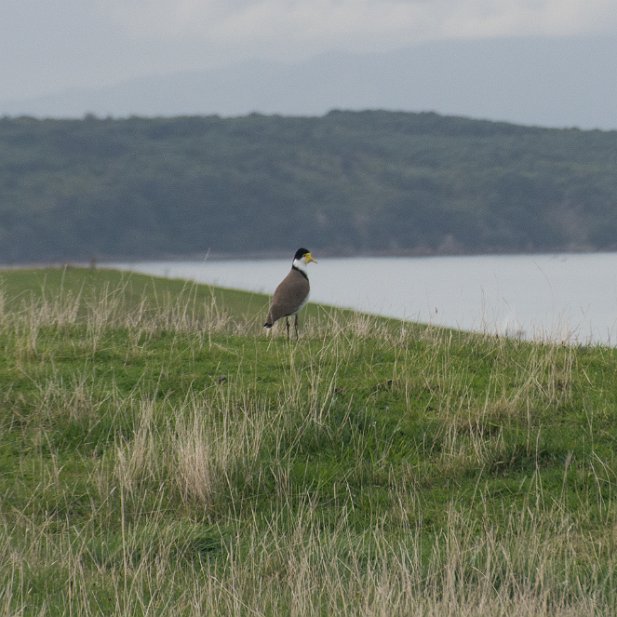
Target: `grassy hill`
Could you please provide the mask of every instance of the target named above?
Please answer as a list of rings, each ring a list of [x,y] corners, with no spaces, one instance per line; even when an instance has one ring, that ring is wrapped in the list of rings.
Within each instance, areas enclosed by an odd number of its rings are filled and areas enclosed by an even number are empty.
[[[617,249],[617,176],[614,169],[616,132],[546,129],[436,115],[369,111],[328,113],[325,117],[293,118],[254,115],[237,118],[200,117],[57,120],[0,117],[0,263],[15,263],[202,255],[206,253],[288,252],[290,246],[308,246],[322,254],[393,253],[420,254]]]
[[[109,271],[71,269],[0,272],[0,555],[0,612],[9,615],[457,615],[609,615],[617,609],[617,509],[616,488],[617,352],[613,349],[525,343],[373,318],[317,306],[309,306],[300,342],[288,342],[280,331],[268,339],[260,329],[266,297]]]

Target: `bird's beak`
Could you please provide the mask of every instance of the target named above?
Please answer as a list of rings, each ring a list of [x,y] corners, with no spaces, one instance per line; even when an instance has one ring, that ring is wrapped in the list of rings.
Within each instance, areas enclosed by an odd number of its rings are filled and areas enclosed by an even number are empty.
[[[305,260],[306,264],[311,263],[311,262],[318,263],[316,259],[313,257],[311,253],[307,253],[304,257],[305,257]]]

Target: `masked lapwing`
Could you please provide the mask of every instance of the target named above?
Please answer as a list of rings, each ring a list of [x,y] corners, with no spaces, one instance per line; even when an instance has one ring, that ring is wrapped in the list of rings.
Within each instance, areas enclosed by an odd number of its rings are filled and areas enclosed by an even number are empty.
[[[288,339],[290,327],[288,318],[293,315],[296,338],[298,337],[298,313],[308,300],[310,291],[309,279],[306,271],[309,263],[316,261],[308,250],[300,247],[295,253],[290,271],[277,287],[274,293],[266,321],[263,326],[269,331],[278,319],[285,317]]]

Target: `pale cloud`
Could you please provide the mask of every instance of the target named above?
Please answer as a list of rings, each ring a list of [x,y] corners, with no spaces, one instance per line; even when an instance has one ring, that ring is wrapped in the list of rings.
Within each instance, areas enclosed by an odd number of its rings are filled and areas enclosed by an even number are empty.
[[[0,55],[11,60],[0,64],[1,97],[8,99],[33,96],[62,89],[115,83],[142,75],[220,67],[254,58],[295,62],[329,51],[372,52],[407,47],[425,41],[526,36],[563,36],[617,33],[617,17],[614,0],[53,0],[1,0],[0,5]]]
[[[615,32],[617,21],[612,0],[508,0],[495,2],[478,0],[453,5],[453,10],[447,14],[441,34],[445,38],[463,37],[467,38],[525,36],[563,36],[597,34]]]
[[[273,54],[296,54],[304,50],[308,53],[334,48],[359,50],[367,47],[384,49],[436,39],[544,35],[552,36],[614,32],[617,28],[614,0],[310,0],[108,0],[97,5],[101,12],[114,20],[134,36],[172,40],[185,37],[202,38],[205,44],[221,46],[241,53],[270,49]]]

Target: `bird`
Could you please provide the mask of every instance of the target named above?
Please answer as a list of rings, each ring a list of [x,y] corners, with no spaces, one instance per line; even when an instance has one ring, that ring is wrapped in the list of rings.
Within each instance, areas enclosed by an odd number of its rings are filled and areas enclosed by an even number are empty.
[[[312,262],[317,263],[310,251],[304,248],[299,248],[294,255],[290,272],[286,276],[275,289],[264,326],[269,332],[276,321],[285,316],[288,339],[290,330],[289,317],[293,315],[296,338],[298,338],[298,313],[308,300],[310,291],[307,269],[308,264]]]

